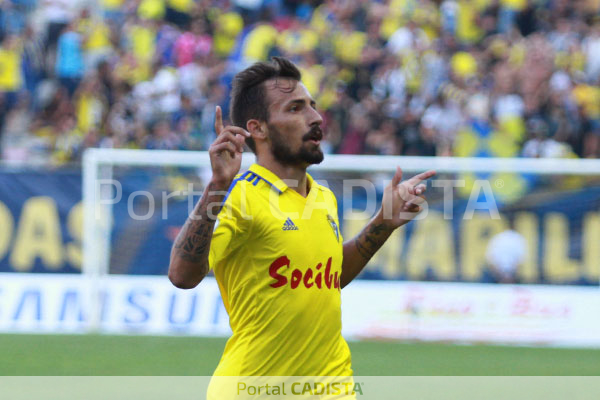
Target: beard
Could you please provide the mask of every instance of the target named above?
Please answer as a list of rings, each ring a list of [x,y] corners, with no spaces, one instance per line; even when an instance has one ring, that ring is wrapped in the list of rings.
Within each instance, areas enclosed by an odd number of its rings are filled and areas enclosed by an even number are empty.
[[[319,145],[316,146],[308,141],[311,139],[317,139],[321,140],[323,136],[320,127],[314,127],[302,137],[302,145],[297,151],[293,151],[289,145],[289,143],[281,132],[269,124],[268,126],[271,142],[271,150],[273,155],[276,160],[285,165],[298,166],[317,164],[321,163],[324,159],[324,155]]]

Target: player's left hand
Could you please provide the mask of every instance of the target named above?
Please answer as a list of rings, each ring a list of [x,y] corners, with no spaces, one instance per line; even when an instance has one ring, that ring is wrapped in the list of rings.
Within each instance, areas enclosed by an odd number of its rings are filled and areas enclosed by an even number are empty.
[[[415,218],[418,213],[422,211],[422,206],[426,200],[424,194],[426,190],[426,185],[421,182],[434,176],[437,172],[430,170],[422,173],[402,182],[402,169],[398,166],[392,181],[384,190],[382,205],[380,212],[384,222],[389,228],[394,229],[405,224]]]

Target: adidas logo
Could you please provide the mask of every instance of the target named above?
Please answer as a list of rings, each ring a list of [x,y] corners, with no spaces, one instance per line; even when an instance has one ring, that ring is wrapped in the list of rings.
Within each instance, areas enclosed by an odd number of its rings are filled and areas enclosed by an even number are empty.
[[[299,229],[293,222],[290,218],[286,218],[288,219],[285,221],[282,229],[285,231],[293,230],[297,230]]]

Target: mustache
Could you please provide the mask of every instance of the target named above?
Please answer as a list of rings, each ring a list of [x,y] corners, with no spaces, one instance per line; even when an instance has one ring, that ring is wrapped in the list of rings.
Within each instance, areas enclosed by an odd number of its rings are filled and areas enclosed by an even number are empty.
[[[302,138],[303,141],[314,140],[322,140],[323,136],[323,132],[321,128],[318,126],[313,126],[309,132],[305,134]]]

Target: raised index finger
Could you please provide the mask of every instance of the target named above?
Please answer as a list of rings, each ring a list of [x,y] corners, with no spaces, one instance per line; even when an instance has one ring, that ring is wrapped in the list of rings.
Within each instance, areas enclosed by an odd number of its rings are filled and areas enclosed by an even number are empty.
[[[216,106],[215,121],[215,132],[217,136],[220,135],[223,130],[222,114],[222,110],[220,106]]]
[[[432,170],[428,171],[424,172],[417,175],[411,178],[406,182],[410,184],[410,185],[415,186],[422,182],[423,181],[432,177],[436,174],[436,171]]]

